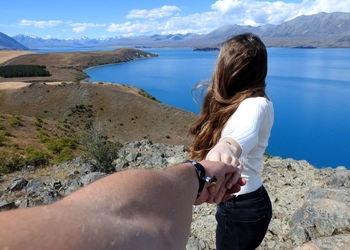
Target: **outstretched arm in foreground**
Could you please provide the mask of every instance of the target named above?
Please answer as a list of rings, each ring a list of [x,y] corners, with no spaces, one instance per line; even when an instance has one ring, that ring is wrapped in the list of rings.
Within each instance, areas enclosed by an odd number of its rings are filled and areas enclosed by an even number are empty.
[[[152,170],[133,170],[120,172],[101,179],[76,192],[62,200],[52,205],[4,212],[0,213],[0,246],[6,249],[155,249],[184,249],[190,230],[192,207],[195,201],[199,185],[195,168],[188,162],[162,171]],[[219,183],[224,181],[225,175],[237,172],[237,168],[218,162],[202,161],[208,176],[216,176]],[[206,185],[204,190],[196,203],[204,202],[209,196]]]

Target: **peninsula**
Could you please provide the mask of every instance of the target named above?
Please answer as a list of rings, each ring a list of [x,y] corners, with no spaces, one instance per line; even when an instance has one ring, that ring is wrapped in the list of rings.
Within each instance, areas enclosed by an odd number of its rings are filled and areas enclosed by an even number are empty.
[[[0,66],[19,65],[41,65],[46,66],[46,69],[50,72],[51,76],[42,77],[0,78],[0,82],[19,82],[17,81],[26,82],[43,82],[66,81],[79,81],[88,77],[88,75],[82,71],[90,67],[126,62],[133,60],[154,57],[159,56],[155,54],[136,49],[126,48],[120,48],[122,49],[72,52],[35,53],[18,55],[18,51],[13,58],[8,57],[9,52],[5,51],[0,51],[0,59],[1,57],[1,53],[7,53],[6,61],[0,62]]]

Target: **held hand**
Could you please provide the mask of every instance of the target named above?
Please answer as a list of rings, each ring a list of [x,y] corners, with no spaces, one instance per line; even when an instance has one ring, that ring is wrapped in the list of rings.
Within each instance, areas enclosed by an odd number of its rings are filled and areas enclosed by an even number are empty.
[[[226,180],[226,176],[231,175],[236,176],[241,171],[237,168],[232,166],[233,165],[226,164],[222,162],[218,162],[206,161],[207,160],[199,162],[202,164],[206,171],[206,176],[214,176],[218,179],[216,184],[211,184],[206,183],[204,188],[199,198],[195,201],[195,205],[198,205],[209,200],[210,200],[211,195],[208,188],[210,184],[210,186],[211,192],[212,192],[216,195],[221,190],[221,186],[225,186],[225,181],[229,181],[230,180]],[[225,195],[226,189],[225,187],[222,197]]]
[[[227,176],[224,183],[220,185],[219,191],[218,191],[212,187],[209,187],[209,191],[210,195],[207,202],[211,203],[213,202],[218,203],[226,200],[230,198],[232,193],[240,192],[240,187],[245,184],[245,180],[240,177],[241,172],[243,168],[242,164],[239,162],[238,157],[241,153],[241,149],[239,144],[231,138],[223,138],[210,150],[206,157],[206,160],[217,161],[221,161],[227,164],[230,164],[240,170],[234,174]]]
[[[220,140],[208,153],[206,157],[206,160],[215,161],[222,161],[222,162],[236,166],[240,165],[238,159],[241,153],[241,148],[239,144],[234,140],[231,138],[225,137]]]

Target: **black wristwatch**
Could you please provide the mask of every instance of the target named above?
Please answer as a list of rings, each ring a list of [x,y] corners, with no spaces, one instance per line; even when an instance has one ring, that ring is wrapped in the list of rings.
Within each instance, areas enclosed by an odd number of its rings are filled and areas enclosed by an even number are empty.
[[[206,176],[206,172],[204,166],[198,162],[190,160],[188,160],[185,162],[191,163],[196,169],[197,175],[199,182],[199,186],[198,190],[197,197],[198,198],[203,190],[206,182],[208,183],[215,184],[217,180],[215,176],[214,177],[210,177]]]

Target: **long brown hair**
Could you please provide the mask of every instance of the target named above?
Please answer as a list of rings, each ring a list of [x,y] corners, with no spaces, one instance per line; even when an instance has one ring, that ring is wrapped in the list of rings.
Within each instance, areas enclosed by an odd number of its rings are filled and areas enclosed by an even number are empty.
[[[265,80],[267,72],[267,55],[266,48],[260,38],[253,34],[248,33],[235,36],[225,42],[221,48],[217,61],[215,70],[208,90],[204,98],[201,112],[199,117],[191,127],[190,132],[194,136],[194,140],[190,148],[190,157],[196,159],[203,159],[206,155],[219,140],[224,126],[230,117],[236,110],[242,101],[250,97],[265,96]]]

